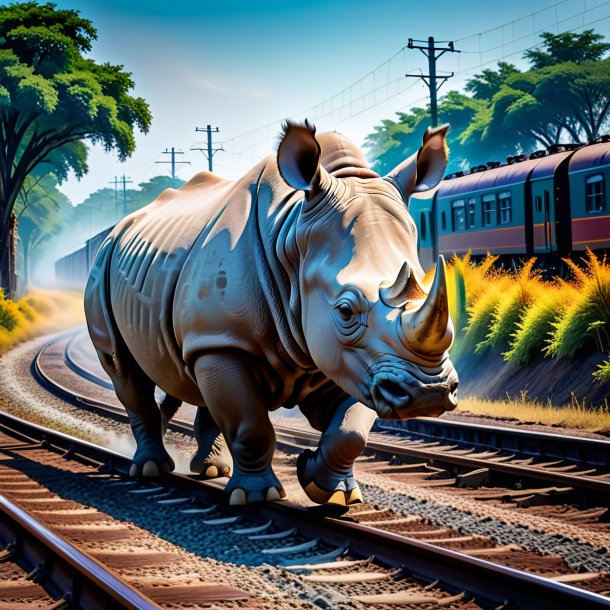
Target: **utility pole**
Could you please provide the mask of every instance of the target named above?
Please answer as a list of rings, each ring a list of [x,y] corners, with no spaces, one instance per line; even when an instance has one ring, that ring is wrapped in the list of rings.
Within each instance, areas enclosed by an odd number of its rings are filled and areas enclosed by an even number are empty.
[[[439,41],[439,44],[447,43],[447,47],[436,47],[434,37],[429,37],[426,46],[414,44],[415,43],[426,43],[422,40],[409,39],[407,47],[410,49],[419,49],[428,59],[429,73],[425,75],[421,74],[406,74],[405,77],[410,77],[421,78],[429,88],[432,124],[434,128],[438,123],[438,114],[437,93],[441,86],[450,78],[454,76],[453,72],[443,75],[437,75],[436,64],[437,60],[446,52],[462,52],[455,49],[453,41]]]
[[[182,161],[176,161],[176,155],[180,155],[185,154],[181,151],[176,151],[174,147],[172,147],[170,152],[166,147],[166,151],[162,151],[162,154],[167,154],[171,155],[171,161],[156,161],[156,163],[171,163],[171,173],[172,179],[174,183],[176,178],[175,167],[178,164],[190,164],[190,162]]]
[[[118,218],[118,189],[119,179],[115,176],[113,181],[109,181],[109,184],[114,184],[115,196],[115,218],[119,219]]]
[[[217,148],[213,148],[212,143],[212,133],[219,133],[219,128],[217,127],[213,128],[208,124],[206,128],[202,128],[196,127],[195,130],[197,132],[207,132],[207,153],[205,148],[191,148],[191,150],[198,150],[204,154],[208,160],[209,170],[211,173],[213,170],[213,161],[212,163],[213,156],[216,152],[225,150],[221,147]]]
[[[131,184],[132,180],[128,177],[127,177],[123,174],[121,181],[122,181],[123,191],[123,215],[126,216],[127,214],[127,203],[126,184]]]

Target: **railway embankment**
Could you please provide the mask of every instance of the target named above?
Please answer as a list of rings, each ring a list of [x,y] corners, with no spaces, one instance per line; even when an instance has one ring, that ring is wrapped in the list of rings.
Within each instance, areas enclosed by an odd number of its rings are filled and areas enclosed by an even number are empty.
[[[610,384],[606,382],[596,382],[592,374],[607,358],[606,354],[598,352],[585,352],[573,358],[544,358],[540,356],[524,366],[518,366],[505,361],[501,351],[492,351],[481,355],[473,353],[461,356],[456,363],[460,377],[460,394],[466,396],[492,400],[503,400],[509,397],[520,397],[525,392],[530,400],[550,404],[559,407],[577,402],[593,408],[606,406],[606,402],[610,396]]]

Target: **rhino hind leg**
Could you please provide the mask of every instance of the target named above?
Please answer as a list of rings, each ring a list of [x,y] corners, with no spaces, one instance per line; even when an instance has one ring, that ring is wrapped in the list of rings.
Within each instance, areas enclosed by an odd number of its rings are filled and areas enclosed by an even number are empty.
[[[269,419],[268,400],[257,378],[256,367],[250,359],[235,352],[217,354],[204,354],[195,361],[194,370],[203,399],[227,443],[233,459],[233,473],[225,489],[230,504],[237,505],[280,499],[286,495],[283,487],[272,469],[272,460],[275,449],[275,433]]]
[[[335,504],[346,506],[362,502],[362,494],[353,473],[353,463],[365,447],[370,430],[376,418],[376,414],[363,404],[345,402],[337,408],[324,430],[316,451],[306,450],[297,459],[297,474],[299,481],[307,496],[313,501],[320,504]],[[316,418],[311,407],[303,411],[315,428]],[[318,409],[323,409],[325,405],[319,405]]]
[[[116,351],[114,357],[97,350],[102,365],[111,379],[117,396],[127,411],[130,423],[137,445],[130,470],[130,476],[157,477],[163,472],[168,472],[174,469],[175,463],[165,448],[163,442],[163,426],[161,412],[154,395],[155,384],[142,370],[126,347]]]
[[[190,470],[207,478],[230,476],[233,461],[224,437],[220,429],[213,419],[208,408],[200,407],[197,411],[194,428],[196,438],[198,446],[190,461]]]

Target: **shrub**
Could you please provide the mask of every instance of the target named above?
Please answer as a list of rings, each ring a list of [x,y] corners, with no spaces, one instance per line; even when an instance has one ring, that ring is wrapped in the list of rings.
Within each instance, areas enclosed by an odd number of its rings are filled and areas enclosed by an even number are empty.
[[[610,349],[608,342],[608,330],[610,326],[610,269],[605,257],[601,261],[587,248],[587,256],[586,267],[584,271],[571,261],[565,260],[575,275],[578,290],[571,305],[567,308],[559,320],[553,323],[553,332],[544,351],[549,355],[555,357],[573,357],[577,352],[588,344],[595,345],[599,351]]]
[[[549,284],[538,294],[536,299],[527,309],[518,323],[509,346],[509,350],[503,354],[505,360],[515,365],[523,366],[532,360],[535,355],[542,354],[549,340],[554,328],[553,323],[560,318],[576,296],[576,289],[572,285],[560,280],[556,285]]]

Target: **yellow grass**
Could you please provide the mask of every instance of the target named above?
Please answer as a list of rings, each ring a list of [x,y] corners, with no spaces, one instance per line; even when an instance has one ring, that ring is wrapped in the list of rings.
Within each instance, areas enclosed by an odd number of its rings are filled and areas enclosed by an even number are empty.
[[[603,407],[592,408],[586,405],[584,401],[580,402],[573,397],[571,404],[556,407],[549,403],[544,403],[529,399],[526,392],[522,392],[518,397],[509,397],[505,400],[492,400],[467,397],[459,400],[457,410],[474,414],[506,418],[513,418],[525,423],[551,425],[593,431],[610,431],[610,407],[607,402]]]
[[[588,249],[583,267],[579,267],[571,261],[566,261],[572,272],[572,277],[567,280],[544,281],[538,271],[532,269],[536,259],[531,259],[516,271],[493,268],[496,258],[488,255],[480,264],[474,263],[468,254],[463,258],[454,257],[449,268],[450,294],[453,298],[452,312],[464,312],[457,326],[457,349],[453,352],[456,358],[467,351],[481,354],[490,349],[502,351],[505,360],[518,365],[524,365],[536,356],[557,357],[574,357],[583,349],[590,348],[610,352],[610,266],[604,257],[601,261]],[[462,293],[465,301],[460,308],[450,286],[458,280],[463,283]]]
[[[82,293],[58,291],[44,291],[36,289],[19,301],[12,301],[0,296],[0,355],[22,342],[40,335],[58,331],[84,322],[83,297]]]

